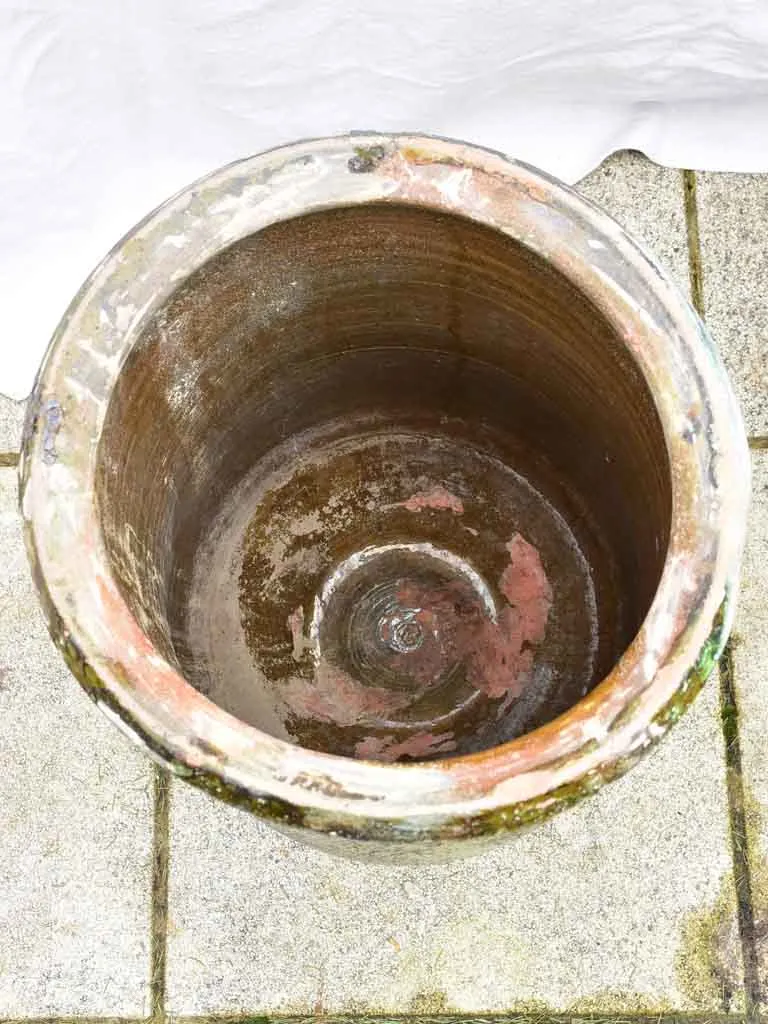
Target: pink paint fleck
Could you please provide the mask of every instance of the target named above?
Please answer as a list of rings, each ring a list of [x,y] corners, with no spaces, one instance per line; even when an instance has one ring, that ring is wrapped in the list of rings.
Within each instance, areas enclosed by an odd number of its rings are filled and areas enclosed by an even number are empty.
[[[433,587],[403,579],[397,590],[398,602],[415,610],[415,618],[423,629],[420,647],[394,656],[396,668],[416,684],[415,689],[400,691],[364,685],[324,657],[317,665],[314,678],[292,677],[281,689],[281,698],[289,711],[301,717],[347,726],[381,722],[404,708],[458,664],[463,664],[468,682],[491,699],[503,698],[505,708],[531,680],[535,650],[544,639],[554,594],[536,549],[517,533],[506,546],[510,558],[499,579],[499,587],[506,601],[493,622],[468,581],[461,579]],[[455,748],[453,736],[422,733],[397,743],[390,739],[369,737],[356,745],[355,756],[390,761],[405,757],[424,757]],[[287,619],[293,643],[294,657],[300,660],[306,648],[303,609],[297,608]]]
[[[464,505],[460,498],[450,492],[444,487],[440,485],[436,485],[430,489],[418,492],[402,503],[403,507],[410,511],[416,512],[424,510],[447,510],[459,515],[464,513]]]
[[[467,665],[467,675],[470,682],[489,696],[493,698],[520,692],[528,680],[533,661],[532,650],[522,648],[525,640],[520,613],[516,608],[508,606],[501,610],[496,623],[485,621],[478,633]]]
[[[458,580],[439,588],[426,588],[410,582],[403,582],[398,591],[398,600],[418,610],[416,617],[423,627],[425,640],[418,652],[403,655],[403,669],[420,683],[439,680],[450,666],[460,662],[464,664],[468,682],[492,698],[513,697],[519,694],[532,676],[534,649],[544,640],[553,594],[538,553],[522,536],[516,533],[506,545],[510,560],[499,580],[500,589],[507,602],[499,611],[496,622],[492,621],[468,585]]]
[[[533,666],[534,649],[543,641],[553,598],[552,586],[546,576],[538,551],[517,532],[506,545],[511,560],[499,579],[500,590],[509,603],[499,612],[496,623],[484,622],[468,664],[468,677],[473,684],[493,698],[504,696],[507,706],[510,698],[519,694],[530,679]]]
[[[393,738],[379,737],[368,737],[355,745],[354,752],[356,757],[366,759],[393,762],[404,756],[412,757],[417,759],[426,757],[439,752],[445,752],[455,749],[457,745],[452,733],[437,734],[427,733],[420,733],[400,742],[395,742]]]
[[[280,698],[290,711],[302,718],[315,718],[319,720],[344,726],[379,720],[386,717],[406,704],[411,699],[408,694],[394,692],[384,688],[366,686],[358,682],[348,673],[325,659],[320,659],[313,679],[291,678],[280,690]]]
[[[304,635],[304,610],[302,606],[298,606],[287,618],[287,626],[291,636],[293,645],[292,656],[297,661],[301,660],[305,651],[309,645],[307,640]]]
[[[402,672],[422,686],[440,682],[449,668],[457,662],[465,660],[467,651],[473,649],[477,632],[485,620],[485,612],[477,596],[466,581],[457,579],[442,586],[428,587],[409,581],[402,582],[397,593],[398,600],[407,607],[418,609],[414,617],[422,628],[423,641],[418,650],[398,656],[397,661]]]
[[[521,616],[524,638],[528,643],[537,644],[543,640],[553,597],[552,588],[545,574],[538,551],[517,532],[506,545],[511,560],[502,574],[499,583],[501,591],[509,603],[517,609]]]

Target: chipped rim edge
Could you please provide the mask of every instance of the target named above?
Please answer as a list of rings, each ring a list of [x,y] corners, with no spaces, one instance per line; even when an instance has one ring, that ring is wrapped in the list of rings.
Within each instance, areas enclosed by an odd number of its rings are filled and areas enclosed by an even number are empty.
[[[85,688],[125,732],[177,774],[270,820],[358,838],[405,839],[463,837],[510,829],[564,807],[622,772],[678,718],[709,674],[730,630],[750,492],[748,451],[741,417],[719,357],[694,309],[649,256],[609,216],[556,179],[493,151],[427,135],[353,134],[287,145],[223,167],[179,192],[133,228],[95,269],[70,305],[50,343],[30,400],[20,465],[20,501],[32,570],[54,641]],[[510,235],[534,250],[583,290],[624,339],[650,387],[664,430],[673,477],[672,531],[665,566],[653,604],[637,636],[611,673],[588,696],[551,723],[490,751],[433,762],[387,765],[324,754],[282,742],[236,719],[193,689],[148,641],[117,589],[101,537],[93,487],[97,448],[111,387],[146,319],[195,268],[235,241],[275,222],[316,210],[371,201],[411,203],[465,216]],[[683,594],[695,597],[686,611]]]

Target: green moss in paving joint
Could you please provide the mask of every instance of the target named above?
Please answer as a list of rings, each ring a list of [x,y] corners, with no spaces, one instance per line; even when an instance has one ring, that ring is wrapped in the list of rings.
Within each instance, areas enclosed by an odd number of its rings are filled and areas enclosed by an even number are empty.
[[[31,1017],[14,1018],[10,1017],[0,1017],[1,1024],[147,1024],[146,1018],[136,1018],[128,1016],[120,1017],[98,1016],[63,1016]]]
[[[168,913],[168,890],[170,826],[169,819],[170,791],[170,780],[168,774],[162,769],[156,766],[154,782],[154,811],[150,945],[150,983],[151,1021],[155,1024],[163,1024],[165,1019]]]
[[[700,316],[704,316],[704,302],[703,279],[697,197],[697,185],[695,171],[685,170],[682,172],[683,180],[684,206],[687,231],[691,301]]]
[[[679,987],[695,1006],[702,1009],[716,1005],[724,1012],[744,1009],[744,990],[742,984],[742,955],[737,918],[737,899],[732,877],[728,874],[723,880],[720,893],[713,904],[690,914],[683,924],[680,949],[676,959],[676,972]]]
[[[433,1015],[429,1014],[378,1014],[356,1013],[351,1010],[347,1013],[318,1016],[306,1015],[274,1015],[266,1017],[228,1015],[197,1017],[173,1017],[174,1024],[316,1024],[319,1020],[331,1024],[355,1024],[361,1022],[380,1024],[742,1024],[743,1019],[738,1015],[688,1013],[678,1011],[648,1014],[622,1013],[595,1013],[555,1012],[533,1013],[469,1012]],[[125,1021],[121,1024],[140,1024],[140,1022]]]
[[[746,1011],[750,1019],[755,1016],[761,1001],[761,987],[758,965],[753,894],[750,861],[747,850],[748,844],[746,809],[738,721],[738,706],[736,696],[732,648],[730,641],[725,647],[720,663],[720,702],[726,761],[726,779],[729,809],[732,855],[739,928],[743,962]]]
[[[570,1012],[581,1017],[588,1016],[602,1019],[611,1014],[618,1015],[626,1014],[633,1018],[637,1015],[659,1019],[667,1015],[674,1015],[675,1009],[666,1001],[660,1002],[652,1001],[645,995],[635,992],[627,992],[616,989],[609,989],[574,1001],[569,1007]]]
[[[768,862],[761,838],[765,828],[763,808],[748,788],[743,782],[744,810],[744,853],[749,865],[753,914],[755,959],[758,982],[757,1000],[759,1009],[764,1011],[768,1004],[768,993],[764,987],[768,978]]]
[[[445,1014],[455,1014],[459,1012],[450,1006],[445,991],[439,989],[432,991],[419,993],[411,999],[408,1008],[408,1014],[431,1016]]]
[[[504,1019],[535,1022],[542,1024],[546,1021],[555,1019],[560,1015],[543,1000],[539,999],[527,999],[520,1001],[516,1001],[513,1007],[509,1008],[504,1015]]]
[[[184,1020],[190,1024],[227,1024],[228,1021],[238,1024],[271,1024],[271,1021],[279,1018],[271,1018],[267,1016],[251,1015],[245,1015],[241,1017],[234,1016],[230,1017],[223,1016],[219,1017],[182,1018],[176,1017],[173,1018],[174,1022]],[[295,1018],[283,1018],[287,1020],[292,1020]]]

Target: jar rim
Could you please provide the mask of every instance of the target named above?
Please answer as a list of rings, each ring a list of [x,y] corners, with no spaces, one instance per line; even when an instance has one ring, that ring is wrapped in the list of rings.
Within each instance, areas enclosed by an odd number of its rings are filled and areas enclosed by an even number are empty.
[[[30,400],[20,467],[20,502],[34,576],[52,634],[75,674],[116,723],[174,772],[276,821],[367,838],[461,836],[510,829],[565,805],[623,771],[676,720],[709,675],[731,627],[749,495],[749,458],[741,417],[719,357],[699,317],[657,264],[602,210],[548,175],[490,150],[432,136],[357,133],[287,145],[226,166],[180,191],[129,232],[93,272],[69,307],[50,344]],[[558,718],[497,748],[438,761],[388,765],[315,752],[278,739],[230,715],[192,687],[152,644],[123,599],[111,570],[100,529],[95,486],[97,448],[112,388],[147,318],[188,275],[223,249],[273,223],[313,211],[379,200],[408,203],[469,217],[523,243],[555,267],[592,301],[634,356],[657,407],[671,468],[672,520],[668,553],[655,597],[637,636],[604,681]],[[691,410],[696,410],[697,430],[690,431]]]

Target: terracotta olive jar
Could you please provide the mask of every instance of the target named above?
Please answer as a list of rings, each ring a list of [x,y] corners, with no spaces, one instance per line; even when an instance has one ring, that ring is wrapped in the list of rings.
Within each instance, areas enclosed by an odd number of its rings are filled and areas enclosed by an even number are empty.
[[[20,498],[31,564],[51,633],[74,674],[113,722],[176,775],[327,851],[376,860],[433,860],[469,854],[580,799],[625,771],[677,720],[710,674],[731,626],[748,499],[748,455],[741,419],[717,353],[692,308],[656,264],[611,218],[559,182],[499,154],[435,137],[357,134],[298,143],[229,165],[180,192],[131,231],[92,274],[70,306],[48,349],[31,399],[21,462]]]

